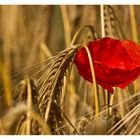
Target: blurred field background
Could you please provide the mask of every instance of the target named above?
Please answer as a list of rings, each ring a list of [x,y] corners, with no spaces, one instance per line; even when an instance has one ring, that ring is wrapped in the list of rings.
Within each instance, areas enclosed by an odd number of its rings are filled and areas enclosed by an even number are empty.
[[[61,89],[50,102],[54,102],[50,106],[46,103],[49,112],[46,111],[45,116],[40,113],[45,100],[49,100],[50,99],[44,90],[45,86],[41,89],[42,85],[46,78],[40,77],[44,74],[49,75],[47,72],[51,64],[50,64],[33,79],[33,75],[43,68],[50,62],[53,63],[55,58],[54,54],[58,55],[63,50],[70,48],[72,40],[78,30],[85,25],[89,25],[93,26],[97,34],[101,36],[101,20],[100,5],[87,5],[83,6],[77,5],[60,5],[22,6],[15,5],[7,6],[1,5],[0,8],[0,121],[0,133],[3,134],[69,134],[93,134],[140,134],[140,83],[139,78],[124,90],[117,88],[115,89],[115,93],[108,95],[107,91],[106,91],[99,86],[97,86],[98,100],[99,118],[95,120],[95,109],[96,109],[94,93],[92,89],[92,84],[81,78],[77,72],[75,66],[70,66],[71,70],[63,77],[62,82],[58,80],[55,86],[61,87]],[[131,6],[133,5],[113,5],[112,8],[115,13],[112,13],[113,17],[110,21],[106,21],[107,27],[105,27],[108,36],[120,39],[128,39],[139,43],[140,34],[140,18],[139,13],[140,5]],[[88,30],[84,30],[76,40],[77,45],[88,41],[90,34]],[[47,95],[43,100],[38,100],[38,94],[42,93]],[[109,114],[106,114],[106,105],[111,105],[111,110]],[[41,84],[35,85],[34,82],[39,79]],[[107,19],[111,14],[108,12],[104,14]],[[119,37],[117,33],[121,34],[121,38]]]

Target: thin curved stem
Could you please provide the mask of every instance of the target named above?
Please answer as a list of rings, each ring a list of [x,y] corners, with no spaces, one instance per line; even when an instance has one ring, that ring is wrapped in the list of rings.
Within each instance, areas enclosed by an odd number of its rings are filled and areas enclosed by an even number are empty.
[[[97,119],[99,115],[99,104],[97,92],[97,88],[95,75],[94,68],[91,55],[89,50],[87,46],[85,44],[84,46],[87,52],[89,60],[91,71],[93,82],[93,90],[95,93],[94,92],[95,104],[95,113]],[[89,25],[84,25],[86,26],[81,27],[75,34],[71,42],[71,46],[73,46],[75,44],[76,40],[78,37],[86,28],[89,29],[89,30],[92,34],[93,39],[97,39],[97,37],[95,37],[95,32],[93,26]]]
[[[91,72],[93,81],[93,87],[95,102],[95,115],[97,119],[99,115],[99,106],[98,97],[97,90],[96,79],[95,75],[94,68],[91,55],[89,50],[87,46],[85,46],[85,48],[87,52],[88,57],[90,65]]]
[[[92,34],[93,39],[94,38],[94,34],[95,32],[93,26],[89,25],[84,25],[86,26],[81,27],[75,34],[71,42],[71,45],[74,45],[76,40],[78,37],[83,31],[84,30],[87,28],[88,30],[89,28],[89,30]]]

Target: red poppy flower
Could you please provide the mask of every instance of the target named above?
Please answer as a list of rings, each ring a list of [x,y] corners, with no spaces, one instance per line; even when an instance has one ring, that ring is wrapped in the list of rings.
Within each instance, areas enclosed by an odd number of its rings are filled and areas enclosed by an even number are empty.
[[[113,87],[117,87],[124,88],[129,84],[135,80],[140,74],[140,45],[137,44],[131,41],[125,40],[118,40],[106,37],[99,40],[97,40],[89,42],[87,46],[90,52],[94,66],[94,68],[97,84],[101,85],[104,88],[111,92],[114,92]],[[76,54],[74,62],[76,64],[79,74],[85,79],[91,82],[92,82],[92,78],[90,66],[88,56],[85,48],[83,47],[84,48],[80,48]]]

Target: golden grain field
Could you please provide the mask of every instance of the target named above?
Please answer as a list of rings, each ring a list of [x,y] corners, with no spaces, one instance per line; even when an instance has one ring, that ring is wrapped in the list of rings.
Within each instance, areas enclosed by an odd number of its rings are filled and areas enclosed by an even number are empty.
[[[80,46],[87,43],[91,40],[95,40],[107,36],[118,39],[126,39],[131,40],[139,44],[140,32],[140,18],[139,13],[140,5],[80,5],[29,5],[8,5],[10,6],[0,5],[0,134],[5,135],[89,135],[140,135],[140,79],[138,78],[131,84],[124,89],[122,89],[115,87],[115,92],[112,94],[100,86],[96,84],[96,76],[93,83],[87,81],[78,74],[75,64],[73,63],[75,55]]]

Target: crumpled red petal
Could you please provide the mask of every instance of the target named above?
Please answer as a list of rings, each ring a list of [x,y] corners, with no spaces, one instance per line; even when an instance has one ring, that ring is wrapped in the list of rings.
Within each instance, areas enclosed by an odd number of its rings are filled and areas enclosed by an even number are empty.
[[[102,39],[89,42],[88,46],[87,46],[91,54],[92,59],[94,66],[95,73],[97,84],[101,85],[104,88],[111,92],[114,92],[113,87],[117,87],[124,88],[136,79],[140,74],[140,45],[139,45],[134,42],[126,40],[118,40],[106,37]],[[74,61],[77,67],[79,74],[85,79],[91,82],[92,82],[92,78],[89,61],[87,53],[84,47],[80,48],[76,54]]]

